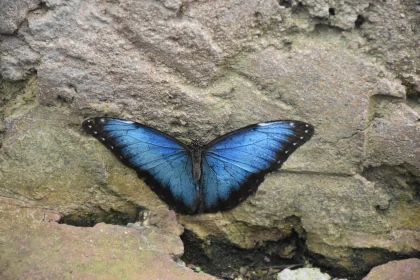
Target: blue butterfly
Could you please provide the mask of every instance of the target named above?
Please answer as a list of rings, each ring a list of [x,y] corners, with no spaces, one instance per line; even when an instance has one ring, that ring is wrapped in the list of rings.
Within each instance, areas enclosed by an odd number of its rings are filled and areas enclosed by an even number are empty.
[[[156,129],[135,122],[118,119],[101,117],[85,120],[82,125],[85,131],[95,137],[109,149],[125,164],[137,171],[139,177],[145,177],[146,184],[165,202],[177,212],[190,215],[200,213],[223,211],[234,208],[250,195],[255,193],[258,187],[263,181],[266,174],[280,167],[296,149],[310,139],[314,132],[314,127],[310,124],[298,121],[282,120],[268,122],[251,125],[229,133],[217,138],[204,146],[195,140],[189,146]]]

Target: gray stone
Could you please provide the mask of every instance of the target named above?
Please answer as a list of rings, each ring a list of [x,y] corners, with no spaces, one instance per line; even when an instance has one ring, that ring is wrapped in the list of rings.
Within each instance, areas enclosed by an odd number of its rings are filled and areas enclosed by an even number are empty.
[[[18,0],[20,1],[12,0],[2,0],[0,3],[0,34],[6,34],[10,35],[17,31],[19,26],[26,18],[28,12],[35,9],[39,7],[41,0]]]
[[[5,37],[3,41],[0,44],[0,51],[1,55],[0,66],[0,75],[5,79],[13,81],[17,81],[22,80],[26,78],[35,72],[39,61],[40,56],[30,48],[28,44],[22,40],[16,37]]]

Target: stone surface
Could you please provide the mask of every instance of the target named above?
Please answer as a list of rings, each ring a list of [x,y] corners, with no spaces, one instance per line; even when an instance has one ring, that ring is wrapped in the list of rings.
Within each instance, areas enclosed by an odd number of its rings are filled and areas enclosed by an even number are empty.
[[[41,3],[41,0],[22,0],[18,1],[12,0],[2,0],[0,4],[0,34],[6,34],[10,35],[17,31],[19,26],[26,18],[27,14],[29,11],[37,9]]]
[[[31,74],[35,72],[36,67],[39,61],[39,57],[38,53],[34,52],[24,41],[15,37],[10,37],[12,38],[7,39],[4,43],[0,45],[0,53],[2,53],[2,58],[0,61],[0,70],[1,76],[5,79],[15,81],[22,80],[26,78]]]
[[[119,1],[81,0],[14,1],[3,0],[0,5],[0,192],[2,196],[24,202],[32,207],[55,209],[68,223],[80,220],[90,224],[113,212],[135,218],[139,210],[151,210],[149,224],[179,235],[183,230],[176,218],[135,173],[121,164],[99,142],[81,133],[80,122],[87,117],[103,115],[121,117],[145,123],[181,139],[199,139],[204,142],[247,124],[276,119],[297,119],[311,122],[317,128],[314,137],[290,158],[281,171],[268,175],[256,195],[231,212],[178,218],[186,229],[192,231],[210,245],[213,239],[229,241],[233,246],[249,249],[265,242],[276,242],[289,249],[281,252],[281,257],[292,259],[298,251],[291,239],[298,238],[306,243],[307,252],[322,264],[352,274],[362,274],[396,254],[407,256],[420,252],[420,126],[420,85],[418,48],[420,24],[418,20],[419,6],[415,1],[334,1],[316,0],[294,1],[196,1],[184,0],[145,1],[123,0]]]
[[[327,274],[323,273],[318,269],[320,268],[302,268],[294,270],[286,269],[285,269],[277,275],[277,280],[329,280],[332,278]]]
[[[83,136],[79,126],[81,118],[70,115],[67,110],[48,109],[32,108],[22,116],[6,119],[4,125],[11,134],[3,142],[0,166],[1,176],[0,188],[13,191],[39,205],[43,205],[57,209],[66,216],[77,208],[81,210],[87,210],[93,207],[99,207],[104,210],[117,209],[124,212],[133,212],[139,205],[136,201],[146,200],[147,195],[154,197],[134,173],[120,165],[117,169],[125,171],[108,174],[103,162],[103,157],[98,161],[94,161],[101,153],[101,147],[97,147],[93,150],[85,149],[96,142]],[[151,199],[150,204],[141,204],[146,207],[155,207],[164,203]],[[87,175],[102,172],[99,176]],[[123,192],[117,189],[124,188]],[[81,204],[87,207],[80,208]],[[110,155],[109,160],[114,161]],[[121,176],[124,176],[121,184]],[[114,195],[115,191],[119,195]]]
[[[175,212],[171,210],[169,211],[165,209],[158,209],[154,211],[151,211],[149,219],[149,224],[163,230],[179,236],[183,233],[184,230],[177,220],[176,214]]]
[[[407,280],[415,280],[420,279],[420,259],[411,258],[411,259],[402,260],[398,261],[392,261],[382,265],[373,268],[367,276],[362,279],[364,280],[392,280],[396,279]]]
[[[195,273],[191,270],[176,263],[172,258],[183,254],[183,245],[178,236],[160,231],[156,228],[133,229],[125,227],[100,223],[91,228],[82,228],[57,223],[60,217],[57,212],[26,204],[19,200],[0,197],[0,248],[2,252],[0,259],[0,279],[61,279],[65,278],[88,279],[216,279],[208,275]]]

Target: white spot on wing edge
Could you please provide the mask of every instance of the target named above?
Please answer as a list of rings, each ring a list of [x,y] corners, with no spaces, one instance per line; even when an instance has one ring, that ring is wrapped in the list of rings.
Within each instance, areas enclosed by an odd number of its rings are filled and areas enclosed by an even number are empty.
[[[273,121],[269,122],[259,123],[258,126],[268,126],[281,123],[283,123],[285,122],[281,120],[279,121]],[[289,122],[289,124],[291,127],[295,127],[296,125],[296,123],[292,121],[293,122]],[[306,125],[306,127],[309,127],[309,125]]]
[[[127,124],[133,124],[134,122],[133,121],[123,120],[118,120],[121,122]]]
[[[263,126],[261,127],[265,126],[268,126],[274,124],[271,122],[267,122],[265,123],[259,123],[258,126]]]

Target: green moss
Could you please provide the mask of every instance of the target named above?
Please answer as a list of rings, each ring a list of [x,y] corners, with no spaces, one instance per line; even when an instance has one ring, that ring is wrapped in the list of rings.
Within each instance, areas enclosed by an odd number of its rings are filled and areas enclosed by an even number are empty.
[[[38,82],[36,76],[33,76],[27,80],[16,82],[11,82],[3,80],[0,80],[0,90],[2,94],[0,96],[0,114],[4,120],[4,118],[21,116],[38,105],[38,101],[39,91]]]

